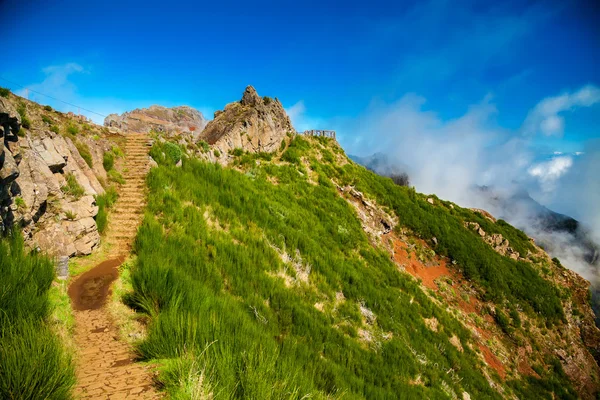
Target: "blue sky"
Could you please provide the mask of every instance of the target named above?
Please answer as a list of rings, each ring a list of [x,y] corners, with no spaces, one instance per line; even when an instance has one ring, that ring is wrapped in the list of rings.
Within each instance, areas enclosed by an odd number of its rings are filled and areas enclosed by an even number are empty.
[[[589,153],[600,133],[600,10],[597,1],[464,1],[278,2],[248,1],[241,2],[71,1],[3,0],[0,4],[0,47],[4,54],[0,76],[103,114],[156,104],[171,106],[186,104],[200,109],[209,117],[227,103],[239,99],[246,84],[254,85],[260,94],[278,97],[290,113],[297,128],[335,128],[347,152],[363,154],[376,151],[391,151],[399,158],[406,158],[405,143],[446,143],[447,148],[473,148],[465,158],[461,152],[441,155],[424,145],[421,152],[437,159],[447,157],[463,170],[482,169],[471,180],[484,184],[503,165],[519,166],[507,178],[523,175],[536,184],[541,199],[551,187],[544,179],[552,179],[552,167],[559,167],[558,178],[577,165],[577,152]],[[443,165],[432,173],[435,181],[448,181]],[[45,98],[29,97],[66,111],[68,108]],[[421,168],[426,161],[412,155],[412,170]],[[478,155],[472,164],[460,164],[471,153]],[[438,184],[422,184],[423,190],[439,190]],[[485,163],[504,154],[511,159]],[[0,84],[18,90],[14,84],[1,80]]]

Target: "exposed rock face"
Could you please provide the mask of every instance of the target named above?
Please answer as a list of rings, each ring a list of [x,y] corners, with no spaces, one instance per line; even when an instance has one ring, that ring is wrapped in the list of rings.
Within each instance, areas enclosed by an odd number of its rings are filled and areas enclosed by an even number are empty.
[[[489,235],[482,229],[478,223],[474,222],[466,222],[465,227],[472,229],[480,235],[486,243],[490,245],[496,252],[504,256],[510,257],[512,259],[517,260],[520,258],[520,254],[511,247],[509,241],[500,234],[493,234]]]
[[[125,131],[129,130],[134,132],[147,133],[154,131],[165,133],[169,135],[174,135],[184,133],[191,133],[196,139],[205,127],[207,122],[202,113],[195,109],[187,106],[183,106],[168,108],[162,106],[154,105],[146,109],[136,109],[121,115],[113,114],[108,115],[104,121],[104,125],[108,127],[117,128]]]
[[[56,256],[88,255],[99,243],[100,239],[94,218],[98,211],[94,196],[105,192],[95,173],[87,164],[81,156],[72,139],[49,131],[47,126],[35,113],[42,108],[32,103],[27,103],[27,109],[34,124],[20,136],[16,134],[19,130],[21,119],[12,102],[25,101],[14,97],[8,99],[0,98],[0,184],[0,232],[15,226],[21,226],[26,243]],[[95,169],[106,173],[102,166],[103,142],[82,137],[78,141],[85,141],[92,155]],[[78,184],[83,189],[84,195],[77,198],[68,194],[62,189],[66,183],[66,178],[69,174],[73,175]]]
[[[221,163],[225,164],[230,160],[229,152],[234,149],[239,148],[245,151],[254,152],[272,152],[278,149],[288,132],[294,131],[290,120],[278,99],[260,98],[253,86],[248,86],[243,95],[241,101],[228,104],[223,111],[215,111],[214,120],[210,121],[199,137],[218,151],[211,154]]]

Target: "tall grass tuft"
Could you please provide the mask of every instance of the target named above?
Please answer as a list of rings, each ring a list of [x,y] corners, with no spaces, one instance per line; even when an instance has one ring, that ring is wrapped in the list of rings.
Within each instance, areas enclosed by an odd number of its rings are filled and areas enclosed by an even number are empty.
[[[13,399],[66,399],[71,397],[71,390],[75,382],[74,370],[69,354],[63,349],[61,344],[46,322],[50,313],[48,294],[54,275],[53,263],[47,257],[33,253],[27,254],[24,250],[21,236],[13,235],[0,240],[0,309],[0,398]]]

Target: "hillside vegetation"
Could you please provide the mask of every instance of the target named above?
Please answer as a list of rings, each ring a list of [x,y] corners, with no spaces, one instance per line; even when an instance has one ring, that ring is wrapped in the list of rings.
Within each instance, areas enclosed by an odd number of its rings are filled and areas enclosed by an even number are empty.
[[[32,253],[25,253],[21,236],[16,235],[0,239],[0,276],[2,277],[0,285],[0,399],[63,399],[70,398],[71,389],[75,382],[74,370],[69,353],[63,347],[60,340],[53,331],[48,320],[52,311],[48,295],[54,276],[53,264],[49,258]]]
[[[577,398],[559,363],[550,358],[534,377],[504,381],[493,370],[487,368],[473,343],[472,334],[447,307],[389,259],[390,255],[380,246],[374,246],[364,231],[354,209],[335,187],[351,184],[398,218],[398,227],[430,243],[438,255],[448,257],[466,277],[481,285],[482,300],[517,305],[522,315],[560,325],[565,317],[559,290],[528,263],[501,256],[463,225],[465,221],[478,221],[488,232],[500,233],[526,254],[531,245],[523,234],[507,224],[495,224],[470,211],[447,203],[434,207],[412,189],[398,186],[348,161],[342,150],[329,139],[295,137],[281,143],[281,154],[234,152],[235,168],[226,168],[187,156],[186,149],[175,150],[173,144],[156,142],[150,153],[159,165],[148,175],[149,198],[146,214],[135,243],[136,260],[131,271],[132,292],[125,297],[129,304],[149,317],[147,337],[137,346],[143,359],[160,359],[163,365],[159,380],[174,398],[308,398],[468,398],[502,398],[514,393],[523,398]],[[516,328],[517,311],[505,323]],[[426,321],[437,320],[439,328],[432,329]],[[182,167],[174,165],[182,158]]]

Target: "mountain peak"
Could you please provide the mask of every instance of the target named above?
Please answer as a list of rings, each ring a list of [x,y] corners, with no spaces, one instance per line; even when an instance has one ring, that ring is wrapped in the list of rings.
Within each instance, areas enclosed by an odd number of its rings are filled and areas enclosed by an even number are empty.
[[[256,90],[253,86],[249,85],[248,85],[245,90],[242,97],[241,102],[242,105],[250,106],[254,106],[260,102],[262,101]]]

